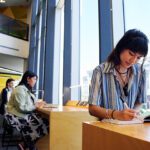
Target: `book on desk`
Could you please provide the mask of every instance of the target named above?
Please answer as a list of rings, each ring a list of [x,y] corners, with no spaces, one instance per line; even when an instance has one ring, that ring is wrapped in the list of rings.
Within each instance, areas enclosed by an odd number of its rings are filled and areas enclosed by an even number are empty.
[[[136,117],[137,118],[133,118],[132,120],[125,121],[114,119],[103,119],[102,122],[112,123],[113,124],[117,124],[121,125],[122,123],[122,125],[133,124],[140,124],[146,122],[150,122],[150,109],[141,109],[139,113]]]

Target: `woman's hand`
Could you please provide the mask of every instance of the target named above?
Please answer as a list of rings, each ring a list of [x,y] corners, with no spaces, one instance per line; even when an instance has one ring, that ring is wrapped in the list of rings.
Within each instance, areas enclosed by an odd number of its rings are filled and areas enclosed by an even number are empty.
[[[45,101],[37,101],[36,103],[35,101],[35,106],[38,107],[42,108],[46,103]]]
[[[123,120],[131,120],[135,117],[136,117],[137,112],[135,110],[131,109],[125,109],[121,111],[116,110],[113,114],[114,118],[114,119]]]

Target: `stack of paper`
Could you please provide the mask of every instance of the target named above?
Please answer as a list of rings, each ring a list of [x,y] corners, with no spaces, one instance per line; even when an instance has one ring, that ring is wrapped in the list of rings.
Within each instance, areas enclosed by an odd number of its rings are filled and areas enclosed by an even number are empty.
[[[124,125],[131,124],[140,124],[144,122],[145,121],[137,118],[135,118],[129,121],[125,121],[114,119],[103,119],[102,122],[106,122],[114,124]]]

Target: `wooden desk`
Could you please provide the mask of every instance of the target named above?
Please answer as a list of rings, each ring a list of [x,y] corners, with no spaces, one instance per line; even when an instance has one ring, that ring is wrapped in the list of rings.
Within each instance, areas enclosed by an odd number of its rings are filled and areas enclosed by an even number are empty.
[[[90,121],[97,120],[96,118],[89,115],[88,110],[87,108],[82,108],[67,106],[60,106],[57,108],[38,108],[38,112],[46,116],[49,120],[50,124],[50,129],[49,127],[50,133],[50,134],[41,139],[38,143],[38,149],[43,150],[81,150],[82,148],[82,122],[85,121]]]
[[[118,125],[106,123],[103,123],[99,121],[95,122],[84,122],[83,125],[83,150],[149,150],[150,148],[150,123],[143,124],[125,125]]]

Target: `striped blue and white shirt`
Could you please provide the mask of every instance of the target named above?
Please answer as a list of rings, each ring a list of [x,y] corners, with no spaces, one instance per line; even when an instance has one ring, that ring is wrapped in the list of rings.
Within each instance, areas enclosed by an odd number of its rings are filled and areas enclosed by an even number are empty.
[[[102,64],[101,64],[97,67],[94,69],[89,90],[89,104],[100,106],[109,109],[113,109],[120,110],[124,109],[124,106],[122,100],[119,98],[121,97],[126,101],[129,108],[133,108],[136,102],[142,103],[146,102],[146,78],[145,76],[146,74],[144,70],[141,71],[141,66],[140,64],[136,64],[134,65],[130,68],[131,74],[129,78],[128,85],[128,94],[127,98],[124,94],[124,91],[117,78],[116,71],[113,65],[113,64],[106,62]]]

